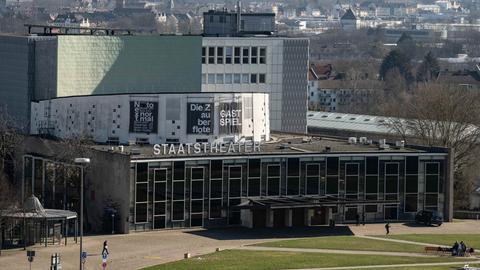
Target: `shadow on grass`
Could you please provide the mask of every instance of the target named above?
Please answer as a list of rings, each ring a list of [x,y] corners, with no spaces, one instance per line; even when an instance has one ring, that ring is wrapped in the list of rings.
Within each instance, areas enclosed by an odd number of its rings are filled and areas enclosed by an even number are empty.
[[[297,238],[317,237],[326,236],[347,236],[354,235],[348,226],[336,226],[334,229],[327,226],[313,226],[311,227],[301,227],[279,228],[256,228],[252,229],[241,227],[209,229],[194,231],[188,231],[184,233],[188,233],[218,240],[236,240],[259,239],[267,239],[276,238],[280,239]]]

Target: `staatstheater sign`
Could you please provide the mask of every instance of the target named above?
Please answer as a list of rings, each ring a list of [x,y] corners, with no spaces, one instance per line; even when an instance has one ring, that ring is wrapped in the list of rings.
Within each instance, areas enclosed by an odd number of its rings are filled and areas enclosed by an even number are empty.
[[[181,155],[198,154],[221,153],[245,153],[260,152],[260,142],[245,142],[235,143],[190,143],[174,145],[175,144],[155,144],[153,147],[153,151],[154,155]]]

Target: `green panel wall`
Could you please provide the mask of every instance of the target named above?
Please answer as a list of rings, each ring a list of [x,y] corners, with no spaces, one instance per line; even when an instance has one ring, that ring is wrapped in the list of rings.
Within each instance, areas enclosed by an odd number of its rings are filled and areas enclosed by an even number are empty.
[[[100,94],[130,93],[183,92],[201,92],[201,46],[202,41],[200,36],[58,36],[57,87],[57,97],[66,96]]]

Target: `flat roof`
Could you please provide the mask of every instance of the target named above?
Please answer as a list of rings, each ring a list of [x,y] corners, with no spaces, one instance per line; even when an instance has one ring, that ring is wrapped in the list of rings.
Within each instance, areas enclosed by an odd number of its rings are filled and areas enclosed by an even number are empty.
[[[416,146],[412,145],[408,145],[404,147],[396,147],[390,144],[390,149],[381,149],[378,144],[374,142],[370,144],[357,143],[353,144],[348,142],[347,138],[340,138],[290,134],[280,133],[273,133],[271,141],[260,144],[260,151],[256,152],[242,153],[212,153],[186,154],[167,154],[155,155],[153,151],[153,145],[132,145],[120,147],[121,146],[101,145],[98,144],[91,147],[97,150],[115,153],[130,155],[132,160],[161,159],[175,159],[179,158],[186,159],[199,159],[201,158],[214,159],[245,157],[255,157],[268,156],[275,157],[288,155],[289,156],[328,155],[389,155],[398,154],[403,155],[416,154],[426,154],[433,153],[442,155],[446,155],[449,151],[445,148]]]
[[[310,128],[333,129],[338,130],[343,130],[363,132],[383,134],[393,134],[393,131],[385,123],[392,120],[398,120],[398,118],[393,118],[382,116],[369,115],[351,114],[327,112],[308,111],[307,116],[307,126]]]

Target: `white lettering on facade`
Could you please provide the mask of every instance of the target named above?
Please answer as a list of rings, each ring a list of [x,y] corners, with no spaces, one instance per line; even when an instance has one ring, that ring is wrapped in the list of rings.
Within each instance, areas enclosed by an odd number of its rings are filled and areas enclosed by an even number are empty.
[[[229,143],[225,144],[221,143],[189,143],[176,145],[172,144],[155,144],[153,147],[153,155],[187,155],[192,153],[196,154],[205,153],[203,154],[212,153],[242,153],[261,152],[260,142],[243,142],[241,143]]]

